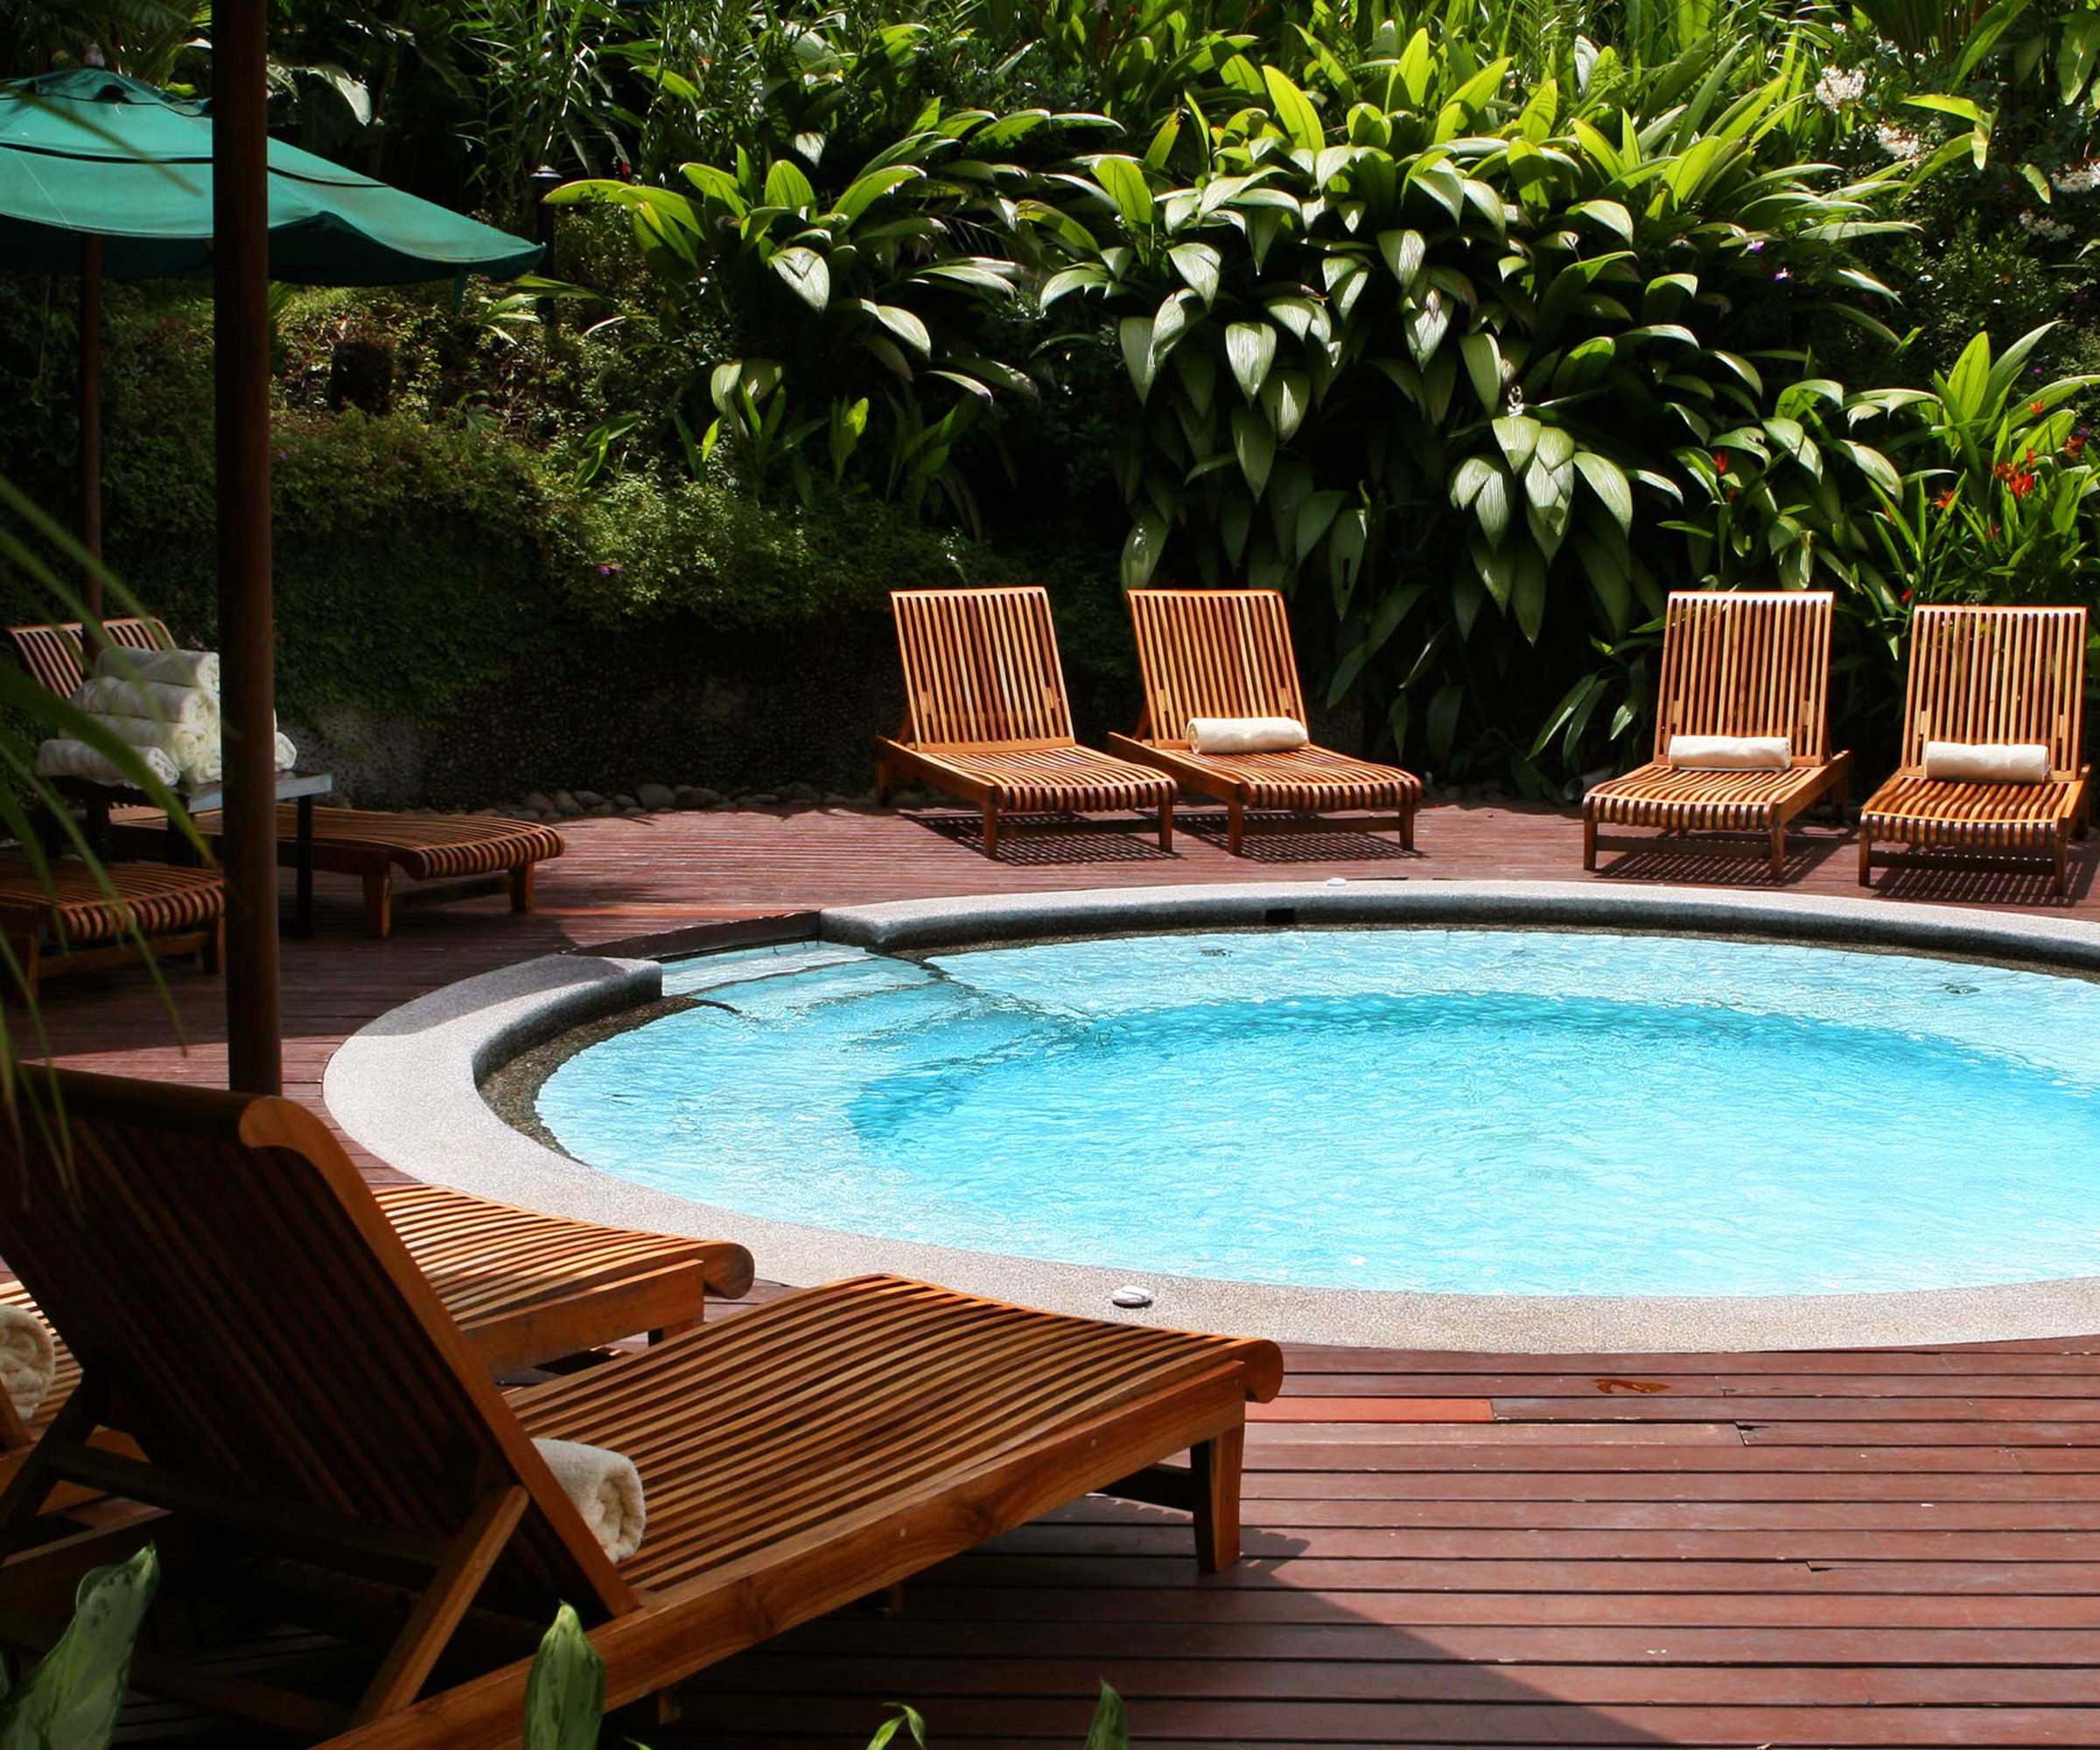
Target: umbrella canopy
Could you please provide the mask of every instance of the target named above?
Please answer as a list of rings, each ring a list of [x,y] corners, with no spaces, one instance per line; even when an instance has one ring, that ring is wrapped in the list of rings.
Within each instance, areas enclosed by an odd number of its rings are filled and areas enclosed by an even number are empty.
[[[0,87],[0,265],[21,270],[69,274],[80,270],[82,239],[100,239],[102,272],[119,277],[200,276],[211,273],[213,130],[209,104],[179,99],[113,72],[72,68]],[[509,278],[537,264],[542,248],[274,140],[267,147],[270,274],[276,281],[299,284],[368,285],[409,283],[470,272]]]

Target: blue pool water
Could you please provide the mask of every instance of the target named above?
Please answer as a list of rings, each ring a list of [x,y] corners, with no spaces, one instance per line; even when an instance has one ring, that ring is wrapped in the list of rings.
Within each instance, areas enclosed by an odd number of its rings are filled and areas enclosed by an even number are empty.
[[[702,1004],[578,1053],[541,1090],[539,1113],[570,1152],[616,1175],[753,1214],[896,1238],[1117,1268],[1310,1285],[1508,1293],[1729,1295],[1949,1287],[2100,1272],[2100,984],[1917,957],[1722,941],[1527,931],[1337,930],[1099,939],[898,959],[825,947],[759,951],[671,968],[666,986]]]

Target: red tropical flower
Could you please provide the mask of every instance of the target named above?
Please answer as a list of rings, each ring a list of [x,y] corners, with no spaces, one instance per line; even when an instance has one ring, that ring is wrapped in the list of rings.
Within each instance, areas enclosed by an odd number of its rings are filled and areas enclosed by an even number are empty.
[[[1729,456],[1725,452],[1716,451],[1712,457],[1712,466],[1717,474],[1726,475],[1732,466]]]
[[[1956,488],[1950,486],[1934,499],[1935,507],[1942,511],[1948,509],[1954,502],[1957,495]]]

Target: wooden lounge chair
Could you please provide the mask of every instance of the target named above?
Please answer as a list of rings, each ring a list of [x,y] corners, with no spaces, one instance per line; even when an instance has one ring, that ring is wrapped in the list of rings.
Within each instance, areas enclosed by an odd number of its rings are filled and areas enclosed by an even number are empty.
[[[892,596],[906,689],[906,713],[898,738],[878,738],[878,789],[886,803],[900,771],[983,807],[985,854],[996,855],[1001,815],[1017,812],[1157,809],[1161,847],[1172,847],[1174,783],[1155,771],[1076,744],[1046,592],[1040,588],[894,592]]]
[[[637,1333],[671,1336],[699,1326],[709,1293],[733,1298],[748,1292],[754,1276],[751,1254],[739,1245],[592,1224],[491,1201],[443,1186],[406,1183],[372,1186],[374,1200],[484,1368],[494,1374],[553,1361]],[[0,1396],[0,1479],[9,1460],[50,1422],[78,1379],[80,1367],[60,1340],[57,1381],[27,1430],[13,1423],[4,1396]],[[0,1304],[38,1310],[24,1284],[0,1280]],[[184,1110],[178,1098],[167,1110],[172,1123]],[[142,1115],[150,1109],[143,1094],[134,1106]]]
[[[80,1384],[0,1498],[0,1591],[39,1599],[84,1552],[23,1550],[24,1530],[44,1490],[70,1480],[168,1510],[154,1526],[172,1596],[207,1578],[304,1621],[240,1557],[319,1571],[304,1606],[351,1612],[368,1578],[401,1586],[368,1620],[374,1663],[346,1712],[188,1660],[141,1654],[136,1684],[258,1713],[350,1749],[514,1745],[533,1642],[562,1600],[577,1606],[607,1668],[606,1701],[623,1706],[811,1617],[875,1592],[1092,1490],[1193,1508],[1202,1565],[1234,1561],[1245,1404],[1278,1389],[1282,1362],[1276,1346],[1045,1314],[892,1278],[864,1278],[803,1292],[572,1377],[500,1396],[342,1151],[316,1116],[293,1102],[74,1075],[60,1078],[73,1158],[60,1163],[36,1127],[0,1141],[0,1245],[86,1365]],[[537,1436],[612,1446],[636,1461],[648,1492],[647,1530],[636,1556],[613,1566],[530,1445]],[[82,1438],[114,1398],[145,1462],[94,1450]],[[419,1701],[439,1656],[450,1657],[444,1686]],[[1187,1449],[1189,1470],[1152,1467]]]
[[[1668,598],[1653,760],[1634,770],[1594,786],[1583,799],[1583,867],[1596,869],[1600,825],[1630,825],[1673,832],[1762,832],[1768,835],[1771,876],[1783,877],[1787,825],[1820,799],[1843,821],[1849,794],[1850,753],[1829,752],[1826,713],[1833,596],[1818,592],[1673,593]],[[1704,771],[1672,767],[1667,757],[1671,738],[1676,736],[1783,737],[1791,744],[1791,768],[1785,771]]]
[[[2082,760],[2082,716],[2088,612],[2084,607],[1932,606],[1914,612],[1900,768],[1864,804],[1859,831],[1859,883],[1870,886],[1874,866],[1942,865],[2025,869],[2035,855],[2049,858],[2052,893],[2062,895],[2068,878],[2068,840],[2090,824],[2089,766]],[[2047,744],[2052,776],[2046,783],[2020,784],[1935,780],[1923,773],[1927,741]],[[1907,850],[1875,853],[1877,842],[1894,842]]]
[[[557,831],[539,823],[494,817],[402,815],[316,805],[312,813],[312,867],[357,878],[363,883],[366,933],[382,939],[390,935],[397,878],[410,882],[475,882],[492,876],[507,878],[513,911],[531,911],[536,864],[563,854],[565,842]],[[79,624],[13,626],[6,634],[24,667],[44,685],[65,697],[78,687],[83,670]],[[158,620],[119,618],[102,622],[110,646],[141,650],[174,648],[166,626]],[[297,804],[280,804],[276,821],[280,865],[293,866],[297,859]],[[196,826],[208,842],[222,831],[220,815],[209,811],[195,816]],[[422,905],[464,896],[440,887],[414,890],[413,903]]]
[[[25,853],[0,851],[0,932],[4,932],[32,1001],[45,976],[58,970],[84,970],[146,956],[168,957],[194,954],[206,971],[219,970],[223,944],[224,882],[218,872],[141,863],[108,862],[100,877],[78,859],[51,858],[42,876]]]
[[[1415,816],[1423,797],[1422,780],[1407,772],[1310,745],[1292,751],[1230,755],[1197,754],[1186,737],[1192,717],[1287,717],[1304,724],[1306,713],[1283,597],[1274,590],[1144,589],[1126,592],[1136,632],[1144,688],[1143,716],[1134,737],[1110,736],[1111,750],[1170,774],[1182,788],[1223,801],[1228,808],[1228,850],[1236,855],[1242,850],[1244,813],[1250,808],[1316,811],[1392,807],[1402,846],[1413,849]]]

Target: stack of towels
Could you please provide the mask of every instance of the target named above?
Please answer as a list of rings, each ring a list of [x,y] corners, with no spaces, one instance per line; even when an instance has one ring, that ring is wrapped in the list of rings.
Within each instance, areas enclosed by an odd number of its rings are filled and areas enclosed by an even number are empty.
[[[17,1418],[24,1424],[33,1420],[56,1379],[56,1352],[52,1335],[40,1319],[26,1308],[0,1305],[0,1392],[6,1396]]]
[[[195,787],[220,780],[223,769],[219,656],[214,652],[191,650],[144,651],[104,649],[98,653],[92,673],[72,695],[71,703],[138,752],[148,770],[164,784]],[[129,782],[115,762],[95,746],[74,738],[52,738],[41,743],[37,765],[41,775],[83,778],[111,785]],[[286,736],[275,733],[274,764],[282,772],[296,766],[296,749]]]

